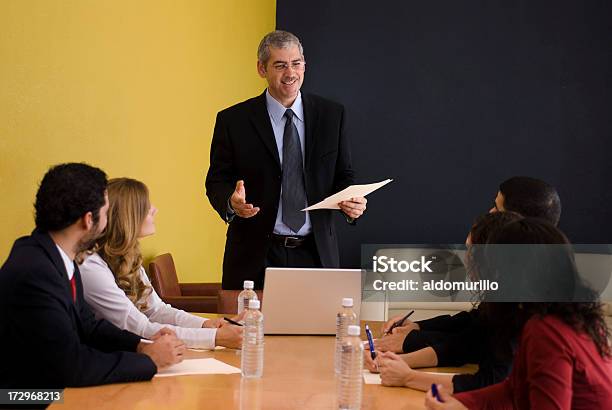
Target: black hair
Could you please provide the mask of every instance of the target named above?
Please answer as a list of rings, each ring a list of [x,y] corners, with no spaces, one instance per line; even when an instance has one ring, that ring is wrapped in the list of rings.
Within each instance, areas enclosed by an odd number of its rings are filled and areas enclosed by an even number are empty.
[[[36,195],[35,210],[35,222],[38,230],[45,232],[62,230],[71,225],[88,212],[92,212],[94,223],[98,222],[100,209],[105,203],[105,194],[107,183],[106,174],[98,168],[82,163],[66,163],[51,167],[43,178]]]
[[[560,198],[555,188],[547,183],[538,179],[524,176],[515,176],[501,183],[499,189],[504,198],[504,209],[510,211],[516,212],[526,217],[535,217],[544,219],[556,226],[558,224],[561,214],[561,203]]]
[[[468,262],[467,266],[469,277],[473,280],[478,280],[479,276],[478,270],[484,262],[485,245],[493,233],[510,223],[524,218],[519,214],[514,212],[504,211],[499,212],[492,212],[481,215],[475,219],[470,230],[469,235],[471,244],[467,249],[466,257]],[[475,299],[482,302],[484,298],[484,291],[479,291],[474,294]]]
[[[523,216],[517,213],[508,211],[503,212],[495,212],[483,214],[476,218],[470,230],[470,239],[472,244],[486,244],[493,233],[507,224],[524,218]]]

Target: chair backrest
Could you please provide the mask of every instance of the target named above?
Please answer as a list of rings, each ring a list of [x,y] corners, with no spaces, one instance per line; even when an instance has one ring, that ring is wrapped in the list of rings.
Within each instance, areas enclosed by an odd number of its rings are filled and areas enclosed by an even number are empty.
[[[218,290],[218,298],[217,313],[233,314],[237,314],[238,304],[237,299],[239,294],[242,290]],[[263,302],[262,300],[263,296],[263,290],[255,290],[259,300]]]
[[[181,292],[173,259],[170,253],[166,253],[158,256],[149,264],[149,274],[150,274],[153,287],[161,298],[181,296]]]

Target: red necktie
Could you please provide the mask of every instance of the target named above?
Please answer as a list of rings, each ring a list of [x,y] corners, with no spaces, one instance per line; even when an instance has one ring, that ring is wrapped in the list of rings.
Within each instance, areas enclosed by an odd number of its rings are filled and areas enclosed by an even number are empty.
[[[75,276],[74,274],[70,280],[71,285],[73,302],[76,302],[76,285]]]

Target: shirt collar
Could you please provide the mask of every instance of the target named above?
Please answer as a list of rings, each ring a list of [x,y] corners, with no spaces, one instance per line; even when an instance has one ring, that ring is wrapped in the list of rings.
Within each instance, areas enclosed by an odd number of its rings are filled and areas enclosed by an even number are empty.
[[[269,91],[266,88],[266,103],[268,112],[272,119],[275,124],[279,122],[283,117],[287,109],[291,109],[294,113],[297,119],[303,122],[304,120],[303,102],[302,101],[301,92],[298,92],[298,95],[291,107],[286,108],[280,103],[270,95]]]
[[[74,262],[70,258],[59,245],[56,244],[57,249],[58,249],[67,271],[68,279],[71,280],[74,273],[75,268],[74,267]]]

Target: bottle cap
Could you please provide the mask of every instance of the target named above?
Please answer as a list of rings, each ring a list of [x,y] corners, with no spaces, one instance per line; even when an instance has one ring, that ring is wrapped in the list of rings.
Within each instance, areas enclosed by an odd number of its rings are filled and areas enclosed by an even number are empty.
[[[250,280],[245,280],[244,283],[244,289],[253,289],[254,287],[254,282]]]
[[[260,307],[260,301],[256,299],[250,299],[248,308],[251,309],[259,309]]]
[[[360,334],[360,327],[355,325],[349,325],[348,328],[348,335],[351,336],[359,336]]]
[[[342,306],[345,307],[353,307],[353,299],[351,298],[343,298],[342,301]]]

